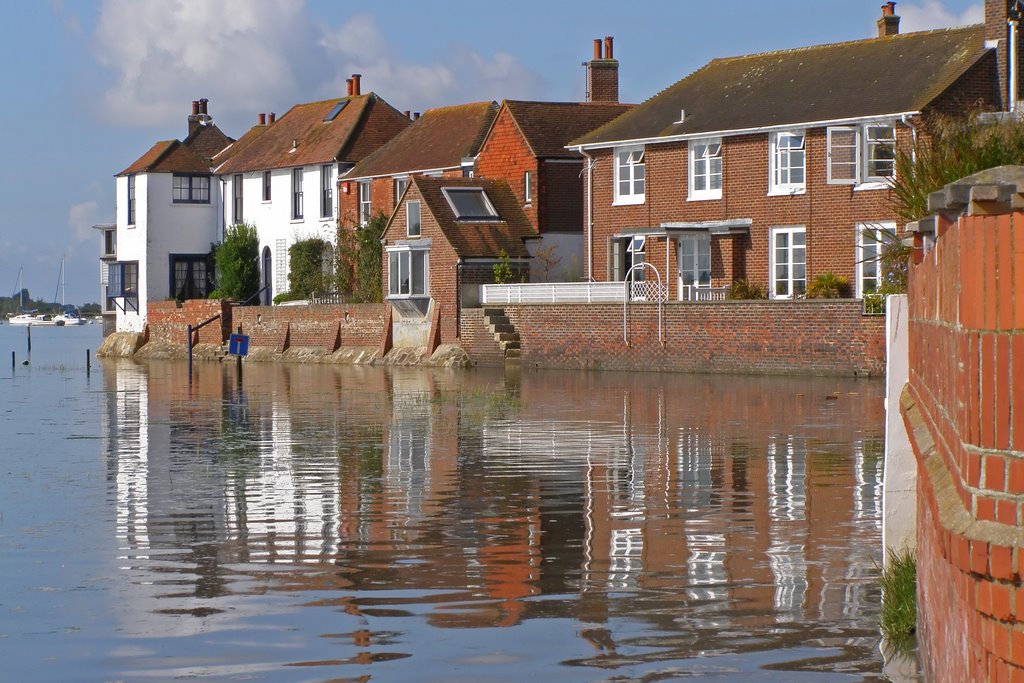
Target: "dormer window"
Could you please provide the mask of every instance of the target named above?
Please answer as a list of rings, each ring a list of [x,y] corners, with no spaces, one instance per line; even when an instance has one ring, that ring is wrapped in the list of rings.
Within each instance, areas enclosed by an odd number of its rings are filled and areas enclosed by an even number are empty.
[[[457,220],[471,221],[476,220],[498,220],[499,216],[483,189],[474,187],[450,187],[441,189],[455,215]]]

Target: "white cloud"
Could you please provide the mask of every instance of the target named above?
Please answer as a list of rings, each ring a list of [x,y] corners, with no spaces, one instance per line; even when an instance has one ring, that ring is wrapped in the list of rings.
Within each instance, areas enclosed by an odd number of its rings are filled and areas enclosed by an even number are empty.
[[[98,222],[99,208],[97,201],[87,201],[70,206],[68,214],[68,225],[71,229],[76,242],[97,241],[98,233],[92,228]]]
[[[984,6],[982,2],[968,7],[958,14],[946,8],[945,3],[940,0],[924,0],[917,3],[899,3],[895,12],[901,17],[900,26],[901,33],[981,23],[984,21]]]
[[[103,0],[94,39],[96,59],[113,73],[113,84],[101,95],[102,119],[115,125],[162,126],[183,125],[193,99],[210,98],[210,113],[228,134],[238,135],[255,120],[257,112],[274,110],[282,114],[291,104],[345,94],[345,79],[355,73],[363,74],[363,93],[373,90],[399,109],[423,109],[446,104],[509,97],[540,97],[545,82],[509,53],[485,55],[456,45],[430,63],[416,63],[400,57],[371,14],[351,15],[340,27],[316,25],[304,4],[290,0],[222,0],[218,2],[139,2],[135,0]]]

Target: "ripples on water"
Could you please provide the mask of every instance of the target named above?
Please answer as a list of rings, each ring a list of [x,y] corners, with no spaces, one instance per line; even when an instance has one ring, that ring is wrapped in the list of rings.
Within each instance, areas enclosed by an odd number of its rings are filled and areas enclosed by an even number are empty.
[[[782,681],[881,680],[877,630],[882,408],[881,383],[864,381],[604,373],[455,371],[246,364],[240,382],[234,365],[198,364],[190,387],[183,364],[106,361],[86,381],[82,367],[33,365],[3,376],[8,405],[1,424],[8,446],[0,491],[0,656],[34,680],[162,680],[186,676],[220,680],[655,681],[684,679]]]

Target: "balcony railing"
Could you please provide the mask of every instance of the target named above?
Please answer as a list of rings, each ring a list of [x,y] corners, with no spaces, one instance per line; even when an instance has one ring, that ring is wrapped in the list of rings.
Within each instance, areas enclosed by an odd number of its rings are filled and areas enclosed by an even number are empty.
[[[730,287],[721,287],[715,288],[690,285],[683,285],[683,300],[694,302],[721,301],[725,301],[728,297]]]
[[[624,282],[575,282],[573,283],[527,283],[492,285],[482,285],[481,302],[484,305],[530,303],[621,303],[625,297]]]

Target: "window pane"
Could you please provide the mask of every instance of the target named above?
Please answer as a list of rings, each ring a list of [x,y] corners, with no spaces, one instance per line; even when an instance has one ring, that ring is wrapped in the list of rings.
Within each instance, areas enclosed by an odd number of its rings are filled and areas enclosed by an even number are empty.
[[[398,252],[389,252],[389,294],[393,295],[398,293],[398,289],[399,275],[398,270],[399,266],[398,261]]]
[[[497,218],[497,215],[491,207],[486,195],[482,189],[474,188],[461,189],[451,188],[445,188],[444,191],[454,209],[457,218],[464,219],[476,219]]]
[[[399,294],[406,295],[410,294],[410,251],[398,252],[399,260]]]
[[[410,236],[419,236],[421,232],[421,213],[419,201],[409,201],[407,204],[407,234]]]
[[[426,294],[426,281],[427,277],[426,268],[426,251],[420,250],[411,251],[412,261],[412,276],[413,284],[412,295]]]

